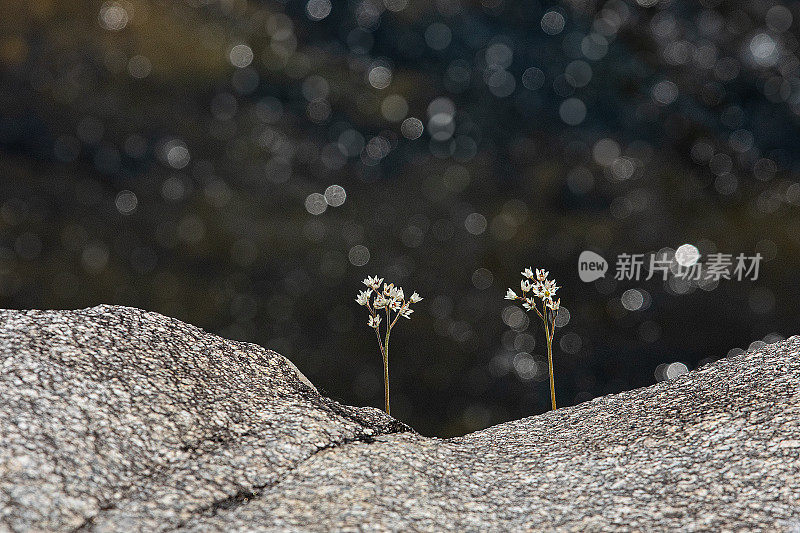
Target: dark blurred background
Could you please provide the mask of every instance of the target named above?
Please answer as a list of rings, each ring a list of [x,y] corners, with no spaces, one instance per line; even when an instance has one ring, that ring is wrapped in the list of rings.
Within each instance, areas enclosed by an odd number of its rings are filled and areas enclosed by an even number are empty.
[[[124,304],[174,316],[230,338],[254,342],[286,355],[325,393],[348,404],[382,406],[381,362],[365,310],[352,301],[365,275],[376,274],[424,296],[412,319],[393,330],[391,364],[393,414],[427,435],[452,436],[549,409],[544,337],[539,324],[503,298],[507,286],[517,288],[523,266],[546,267],[564,288],[554,355],[558,401],[564,406],[673,377],[712,360],[798,333],[800,238],[800,65],[798,43],[800,3],[642,0],[568,3],[498,0],[318,0],[277,2],[234,0],[12,0],[3,4],[0,31],[0,306],[16,308],[78,308],[103,303]],[[616,254],[675,250],[685,243],[710,252],[764,255],[758,280],[700,283],[612,280]],[[577,258],[584,249],[601,253],[612,265],[605,279],[585,284],[578,279]]]

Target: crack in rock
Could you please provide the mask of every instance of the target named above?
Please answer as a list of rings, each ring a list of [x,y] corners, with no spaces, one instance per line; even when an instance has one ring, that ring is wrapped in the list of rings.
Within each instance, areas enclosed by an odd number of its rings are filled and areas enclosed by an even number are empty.
[[[277,487],[286,479],[318,454],[327,450],[334,450],[346,445],[358,442],[368,444],[375,442],[377,437],[407,431],[401,427],[396,432],[376,434],[370,430],[351,438],[346,439],[319,447],[293,468],[285,473],[278,479],[271,483],[245,488],[240,488],[236,493],[214,501],[210,504],[195,511],[195,515],[216,516],[220,510],[233,510],[247,503],[260,497],[266,492]],[[186,527],[188,520],[180,522],[172,531],[178,531]]]

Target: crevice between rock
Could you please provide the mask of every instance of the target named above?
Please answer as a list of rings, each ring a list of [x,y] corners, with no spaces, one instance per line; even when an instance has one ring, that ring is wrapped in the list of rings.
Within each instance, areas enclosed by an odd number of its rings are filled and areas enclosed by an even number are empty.
[[[357,433],[353,436],[318,447],[306,457],[298,462],[272,482],[247,488],[243,487],[233,494],[219,499],[199,508],[194,512],[195,516],[214,516],[221,510],[230,510],[235,509],[259,497],[278,486],[287,478],[306,463],[311,460],[318,454],[326,450],[336,449],[354,443],[361,443],[370,444],[376,441],[377,437],[407,432],[415,432],[407,425],[395,420],[398,430],[376,433],[370,428],[365,428],[365,431]],[[183,520],[174,527],[164,531],[178,531],[184,528],[189,520]],[[331,400],[332,403],[337,403]]]

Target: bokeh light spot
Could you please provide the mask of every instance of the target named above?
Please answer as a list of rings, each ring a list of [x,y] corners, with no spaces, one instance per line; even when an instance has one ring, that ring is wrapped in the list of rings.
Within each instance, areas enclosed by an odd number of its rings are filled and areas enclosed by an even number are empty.
[[[389,95],[381,102],[381,113],[385,119],[394,122],[398,122],[404,119],[408,113],[409,107],[405,98],[401,95],[393,94],[394,95]]]
[[[674,102],[677,98],[679,93],[676,84],[668,80],[664,80],[657,83],[652,90],[652,97],[657,104],[664,105],[668,105]]]
[[[681,362],[673,362],[668,365],[665,370],[664,373],[665,378],[668,380],[674,379],[689,372],[687,365]]]
[[[485,268],[477,268],[473,273],[471,279],[474,287],[480,290],[484,290],[488,288],[492,285],[494,278],[492,272]]]
[[[229,56],[229,60],[232,65],[238,68],[245,68],[253,61],[254,55],[252,50],[247,44],[237,44],[230,49]]]
[[[332,7],[330,0],[309,0],[306,5],[306,13],[311,20],[317,21],[322,20],[328,16],[331,13]]]
[[[675,255],[675,259],[680,266],[687,267],[696,264],[700,257],[700,253],[697,247],[691,244],[683,244],[676,249]]]
[[[424,33],[425,40],[429,47],[434,50],[444,50],[450,44],[452,37],[452,33],[450,29],[447,25],[437,22],[428,26]]]
[[[621,302],[624,308],[629,311],[636,311],[642,308],[644,301],[644,297],[641,291],[636,289],[628,289],[622,294],[621,298]]]
[[[543,31],[549,35],[557,35],[563,31],[565,24],[565,20],[563,15],[557,11],[549,11],[541,18],[541,26]]]
[[[464,224],[466,229],[470,234],[475,235],[479,235],[485,232],[487,228],[488,224],[487,220],[485,216],[479,213],[470,213],[466,218]]]
[[[172,140],[165,143],[164,150],[165,158],[170,167],[177,169],[181,169],[186,167],[189,163],[191,158],[189,150],[183,142],[178,140]]]
[[[355,245],[349,250],[348,257],[349,261],[352,265],[360,267],[365,265],[369,262],[370,258],[370,254],[369,250],[366,246],[362,245]]]
[[[415,117],[409,117],[404,120],[401,125],[401,132],[403,136],[411,140],[418,139],[422,135],[424,128],[422,121]]]
[[[323,194],[317,193],[316,192],[308,195],[305,200],[305,207],[308,212],[313,215],[319,215],[325,212],[328,206],[328,205]]]
[[[124,190],[117,194],[115,201],[115,206],[120,213],[126,215],[132,213],[136,208],[138,204],[137,196],[132,191]]]
[[[532,91],[538,90],[543,87],[545,80],[545,76],[543,71],[536,67],[529,67],[523,72],[522,79],[522,83],[524,87]]]
[[[583,101],[578,98],[570,98],[561,103],[559,110],[559,116],[564,123],[571,126],[575,126],[583,122],[586,116],[587,110],[586,106]]]
[[[343,205],[346,199],[346,192],[344,188],[339,185],[331,185],[327,187],[324,193],[324,198],[326,202],[329,206],[336,207]]]
[[[368,78],[370,85],[377,89],[385,89],[391,84],[392,78],[392,71],[386,66],[382,65],[378,65],[371,68],[368,75]]]
[[[112,31],[119,31],[125,28],[129,21],[129,15],[127,11],[120,2],[113,1],[111,2],[104,2],[102,5],[98,16],[101,26],[107,30]]]
[[[142,79],[147,77],[152,72],[152,65],[150,61],[147,57],[140,55],[134,55],[128,62],[127,68],[129,73],[133,78]]]

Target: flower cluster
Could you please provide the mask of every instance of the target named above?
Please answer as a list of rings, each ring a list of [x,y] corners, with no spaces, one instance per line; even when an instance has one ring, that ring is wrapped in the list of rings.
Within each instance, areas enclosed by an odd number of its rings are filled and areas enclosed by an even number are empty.
[[[368,321],[368,326],[374,329],[377,337],[380,351],[383,359],[384,371],[385,399],[385,409],[388,415],[390,411],[389,404],[389,385],[388,362],[390,333],[400,316],[410,320],[413,311],[410,306],[424,299],[415,292],[407,299],[402,288],[390,283],[383,283],[383,279],[376,276],[366,278],[363,282],[367,289],[359,292],[355,300],[358,304],[367,308],[370,314]],[[380,310],[385,310],[385,323],[383,337],[380,328],[382,320]]]
[[[399,316],[410,319],[413,311],[409,306],[424,299],[415,292],[406,300],[402,287],[396,287],[391,283],[385,283],[381,292],[380,287],[384,280],[375,276],[366,278],[363,282],[368,288],[359,292],[355,300],[359,305],[367,307],[370,313],[368,321],[369,326],[377,329],[382,321],[378,311],[382,309],[386,310],[388,321],[390,317],[390,310],[398,313],[389,325],[390,329]],[[375,293],[374,299],[370,305],[370,297]]]
[[[524,276],[521,285],[522,296],[518,296],[512,289],[508,288],[505,298],[509,300],[522,300],[522,305],[527,310],[534,309],[542,316],[537,307],[534,297],[540,298],[547,309],[557,312],[560,307],[560,299],[554,299],[555,293],[560,287],[556,285],[556,281],[547,279],[549,272],[542,269],[536,269],[535,274],[531,268],[527,268],[520,273]]]
[[[546,337],[552,408],[556,410],[556,404],[552,349],[552,343],[555,333],[555,320],[560,308],[560,299],[554,299],[555,294],[559,288],[554,280],[548,279],[549,272],[542,269],[536,269],[535,273],[530,267],[522,271],[521,289],[522,295],[517,295],[512,289],[508,288],[505,298],[509,300],[520,300],[526,311],[535,310],[543,322]],[[541,303],[541,310],[538,302],[537,297]]]

